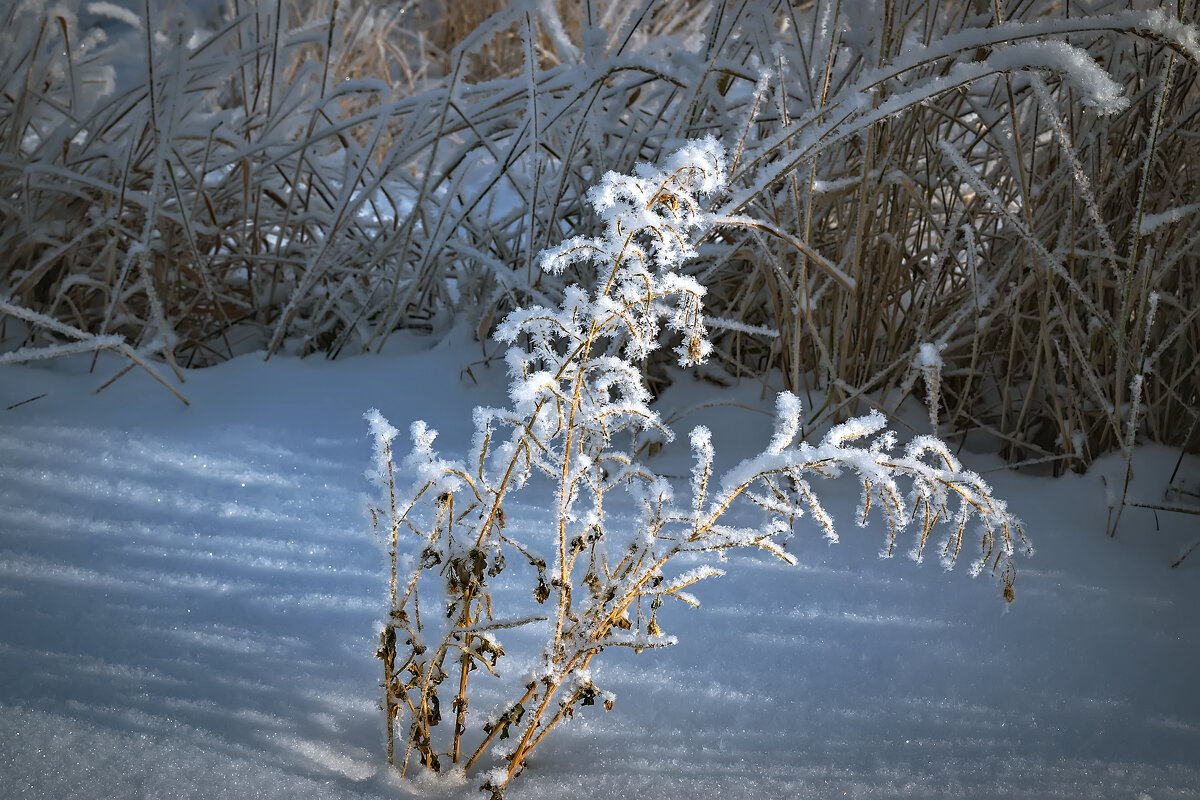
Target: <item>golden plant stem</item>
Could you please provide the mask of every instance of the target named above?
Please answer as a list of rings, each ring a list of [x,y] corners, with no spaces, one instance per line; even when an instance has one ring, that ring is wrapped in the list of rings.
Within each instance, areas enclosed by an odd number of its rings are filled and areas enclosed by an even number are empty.
[[[394,766],[394,756],[395,724],[393,708],[392,678],[395,656],[395,631],[394,626],[388,626],[382,635],[383,641],[384,680],[385,696],[384,710],[386,719],[387,757],[388,766]]]
[[[574,568],[574,555],[568,565],[566,550],[566,523],[565,510],[573,488],[570,479],[570,465],[576,427],[575,419],[580,404],[585,372],[580,368],[575,377],[567,423],[562,470],[560,476],[560,497],[558,531],[559,597],[552,651],[554,660],[559,658],[564,621],[567,613],[570,594],[570,571]],[[521,741],[512,755],[504,786],[510,781],[528,754],[557,723],[565,712],[561,710],[542,733],[531,744],[531,739],[561,683],[562,679],[546,684],[546,692],[536,711],[532,716]],[[588,335],[569,361],[578,365],[585,363],[599,333],[606,326],[594,320]],[[625,250],[617,259],[601,294],[606,297],[611,290],[624,255]],[[566,676],[577,670],[578,653],[569,660],[560,674]],[[626,238],[626,247],[631,243],[636,232],[631,232]],[[526,694],[526,699],[532,696],[535,689],[531,687]],[[648,574],[639,584],[648,579]],[[474,762],[474,756],[467,766]]]
[[[462,655],[458,691],[454,703],[456,714],[451,755],[453,763],[458,763],[460,755],[461,736],[464,731],[468,704],[467,689],[471,658],[470,648],[473,637],[469,634],[464,634],[463,643],[465,651]],[[463,596],[464,606],[459,628],[464,630],[472,625],[477,618],[470,614],[471,603],[475,601],[473,588],[468,587]],[[448,639],[442,644],[443,650],[448,643]]]
[[[464,731],[468,704],[467,690],[469,667],[471,657],[465,652],[461,658],[461,666],[458,695],[455,700],[456,716],[451,755],[453,763],[457,764],[460,756],[461,735]],[[465,644],[469,650],[470,642],[470,637],[466,637]]]
[[[469,771],[475,762],[496,736],[500,733],[502,726],[497,726],[493,731],[486,736],[484,740],[464,765],[464,772]],[[536,682],[528,685],[526,693],[522,697],[515,705],[523,705],[532,697],[536,690],[538,684]]]
[[[544,715],[554,695],[561,684],[561,680],[557,682],[545,683],[546,689],[544,696],[536,711],[531,718],[522,738],[510,759],[504,786],[508,783],[519,769],[532,748],[529,743],[541,719]]]
[[[569,413],[563,456],[563,463],[560,481],[560,490],[558,530],[559,599],[553,644],[555,654],[561,644],[563,623],[569,600],[569,576],[566,551],[566,509],[573,487],[570,483],[569,476],[575,429],[575,418],[580,404],[584,374],[582,366],[590,352],[597,330],[598,323],[593,322],[591,331],[585,342],[578,362],[581,366],[578,370],[574,384],[572,401]]]
[[[559,711],[529,745],[526,751],[526,755],[534,750],[550,731],[554,729],[574,705],[574,698],[571,702],[563,704]],[[589,649],[582,657],[582,662],[575,666],[570,667],[572,672],[578,672],[587,669],[590,661],[599,650]]]
[[[387,462],[390,505],[391,515],[389,521],[391,529],[390,554],[390,591],[391,611],[397,611],[398,591],[398,524],[396,520],[396,502],[394,472],[394,468],[390,443],[384,443],[384,451]]]

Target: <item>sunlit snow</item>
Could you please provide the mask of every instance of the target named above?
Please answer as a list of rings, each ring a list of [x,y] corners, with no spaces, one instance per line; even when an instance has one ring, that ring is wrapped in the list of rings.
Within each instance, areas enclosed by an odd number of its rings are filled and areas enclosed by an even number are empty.
[[[90,374],[91,355],[0,367],[0,791],[4,798],[316,798],[477,797],[482,779],[398,782],[384,766],[375,637],[385,598],[384,556],[364,515],[373,452],[362,413],[375,406],[397,425],[426,418],[445,453],[468,452],[472,406],[504,402],[503,364],[461,370],[478,358],[478,346],[457,333],[439,344],[408,338],[383,356],[301,361],[248,356],[187,376],[188,408],[138,370],[93,394],[121,365],[105,353]],[[539,749],[510,792],[513,798],[850,797],[1179,798],[1200,792],[1199,554],[1169,567],[1200,535],[1197,516],[1129,507],[1115,539],[1105,537],[1105,485],[1124,479],[1123,462],[1102,459],[1085,477],[1006,472],[996,458],[961,452],[964,465],[985,475],[1025,524],[1039,551],[1020,565],[1015,604],[1005,605],[993,581],[902,559],[878,560],[883,524],[855,528],[856,484],[815,484],[843,536],[832,546],[807,516],[789,546],[797,567],[774,560],[731,557],[724,576],[693,588],[702,608],[664,606],[659,623],[679,644],[641,654],[605,652],[593,665],[593,680],[617,697],[612,712],[589,708]],[[771,442],[771,403],[754,385],[721,390],[680,377],[662,401],[675,408],[716,401],[679,423],[711,429],[720,469]],[[1147,446],[1136,458],[1132,499],[1161,506],[1178,453]],[[509,530],[521,539],[536,540],[536,486],[510,508]],[[660,469],[689,468],[687,441],[665,446]],[[523,670],[519,632],[502,635],[514,671]],[[1197,488],[1200,467],[1185,459],[1174,485]],[[921,432],[924,410],[913,407],[910,422]]]

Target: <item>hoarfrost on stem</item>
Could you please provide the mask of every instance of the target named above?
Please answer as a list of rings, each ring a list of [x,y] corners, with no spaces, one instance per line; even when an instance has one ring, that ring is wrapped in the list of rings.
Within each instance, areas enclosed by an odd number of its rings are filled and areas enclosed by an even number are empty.
[[[688,437],[694,461],[684,492],[649,463],[647,442],[671,442],[675,434],[654,410],[638,363],[661,346],[664,329],[678,338],[677,361],[685,367],[703,362],[711,351],[703,310],[704,286],[677,269],[730,219],[711,216],[704,205],[725,189],[725,149],[712,137],[687,144],[656,167],[640,164],[631,176],[607,173],[587,197],[604,224],[600,236],[570,238],[542,253],[539,264],[552,273],[583,262],[596,267],[592,289],[572,286],[557,309],[538,306],[513,311],[497,329],[496,339],[511,346],[505,360],[510,374],[509,408],[476,408],[471,452],[466,460],[443,459],[433,448],[435,433],[419,421],[411,426],[413,445],[403,470],[416,479],[397,499],[389,445],[396,432],[376,411],[367,414],[376,447],[376,481],[385,491],[373,518],[416,535],[420,555],[402,581],[393,568],[392,606],[381,641],[389,736],[405,720],[408,742],[402,770],[413,752],[436,772],[441,754],[468,770],[485,751],[501,758],[484,785],[498,794],[522,768],[525,759],[550,730],[599,698],[609,708],[614,698],[596,687],[590,668],[593,658],[608,647],[628,647],[638,652],[675,643],[658,625],[657,610],[669,599],[699,607],[689,587],[724,573],[708,562],[735,548],[758,548],[795,564],[785,547],[797,521],[808,512],[830,541],[837,541],[835,523],[819,502],[813,480],[853,473],[862,485],[859,525],[877,508],[889,527],[883,554],[892,555],[898,533],[915,520],[921,529],[913,554],[919,561],[935,523],[949,523],[939,554],[947,566],[957,559],[968,523],[975,523],[981,548],[971,572],[990,564],[1011,600],[1012,556],[1024,540],[1019,525],[978,476],[962,470],[944,443],[921,436],[900,455],[882,414],[875,412],[837,424],[815,447],[802,439],[800,400],[786,391],[777,397],[774,433],[762,452],[719,474],[710,430],[696,426]],[[541,655],[520,695],[483,723],[483,741],[471,756],[461,751],[470,673],[481,667],[491,675],[504,649],[493,631],[535,620],[547,622]],[[555,498],[545,523],[525,533],[510,530],[504,508],[509,496],[533,481],[548,482]],[[489,579],[524,563],[532,603],[545,608],[544,616],[523,611],[495,619]],[[436,750],[430,741],[444,706],[458,713],[449,750]],[[740,526],[723,521],[734,506],[758,507],[761,521]],[[638,512],[631,518],[608,514],[616,489]],[[442,613],[421,612],[418,596],[445,598]],[[941,363],[931,344],[917,354],[920,365]],[[444,705],[437,698],[442,684],[458,687],[453,701]],[[418,592],[418,585],[441,581],[442,592]],[[683,554],[690,554],[690,569],[673,574]],[[496,736],[511,743],[489,750]]]

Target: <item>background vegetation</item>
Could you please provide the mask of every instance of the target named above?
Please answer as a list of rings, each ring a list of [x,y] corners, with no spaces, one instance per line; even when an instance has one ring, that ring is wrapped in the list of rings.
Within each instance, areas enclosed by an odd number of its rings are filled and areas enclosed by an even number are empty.
[[[1193,450],[1200,448],[1200,118],[1199,53],[1192,6],[1029,1],[973,3],[742,0],[551,3],[229,2],[213,8],[153,3],[134,14],[107,3],[9,3],[0,28],[0,328],[6,360],[116,346],[137,362],[202,367],[251,350],[337,356],[380,349],[397,328],[439,330],[466,319],[481,336],[518,304],[556,305],[563,287],[591,276],[538,274],[533,255],[571,235],[594,235],[582,195],[606,171],[659,160],[683,140],[714,134],[737,156],[721,211],[769,221],[711,237],[689,270],[709,289],[705,304],[719,320],[707,375],[717,381],[778,373],[815,413],[805,424],[843,418],[868,402],[893,410],[909,395],[934,399],[942,432],[983,434],[1015,461],[1040,460],[1079,470],[1104,451],[1129,449],[1137,436]],[[663,364],[646,364],[654,381],[665,377]]]

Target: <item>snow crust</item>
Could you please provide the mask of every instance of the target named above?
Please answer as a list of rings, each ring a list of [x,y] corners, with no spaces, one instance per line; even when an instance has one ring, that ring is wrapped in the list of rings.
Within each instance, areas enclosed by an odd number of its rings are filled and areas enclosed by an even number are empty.
[[[329,362],[247,357],[188,376],[188,409],[139,371],[92,395],[123,362],[104,353],[92,375],[89,355],[0,367],[0,794],[7,798],[201,797],[206,798],[476,798],[481,777],[397,784],[383,768],[374,640],[386,586],[381,557],[362,518],[363,409],[373,404],[393,420],[426,416],[447,453],[468,453],[470,408],[504,401],[504,368],[472,368],[477,384],[459,374],[478,349],[462,336],[431,349]],[[1022,566],[1012,606],[964,574],[875,559],[882,523],[865,532],[844,525],[840,546],[826,547],[814,518],[799,519],[789,549],[800,567],[746,558],[720,579],[689,587],[703,608],[668,602],[659,612],[662,625],[679,639],[672,648],[615,654],[594,671],[616,697],[614,711],[581,714],[536,759],[511,791],[512,798],[732,796],[754,798],[1194,797],[1200,782],[1200,705],[1192,666],[1200,660],[1198,561],[1168,567],[1200,533],[1192,516],[1127,507],[1118,539],[1106,538],[1104,485],[1123,477],[1123,462],[1101,460],[1088,475],[1063,478],[985,472],[1039,543],[1038,557]],[[668,407],[693,406],[701,396],[762,410],[710,404],[687,416],[689,427],[704,426],[722,459],[745,457],[776,434],[756,385],[723,393],[681,379],[663,398]],[[1137,452],[1133,495],[1151,503],[1168,483],[1177,453],[1145,447]],[[529,537],[552,500],[531,487],[511,511],[507,530],[518,540]],[[829,515],[845,523],[860,500],[852,483],[821,486]],[[686,474],[694,457],[688,440],[663,445],[661,470]],[[958,455],[973,471],[994,470],[1000,462],[965,451]],[[520,652],[521,629],[496,631],[509,653]],[[1180,470],[1194,484],[1200,469],[1192,458]],[[903,453],[922,458],[918,438]],[[524,677],[515,660],[508,679]]]

